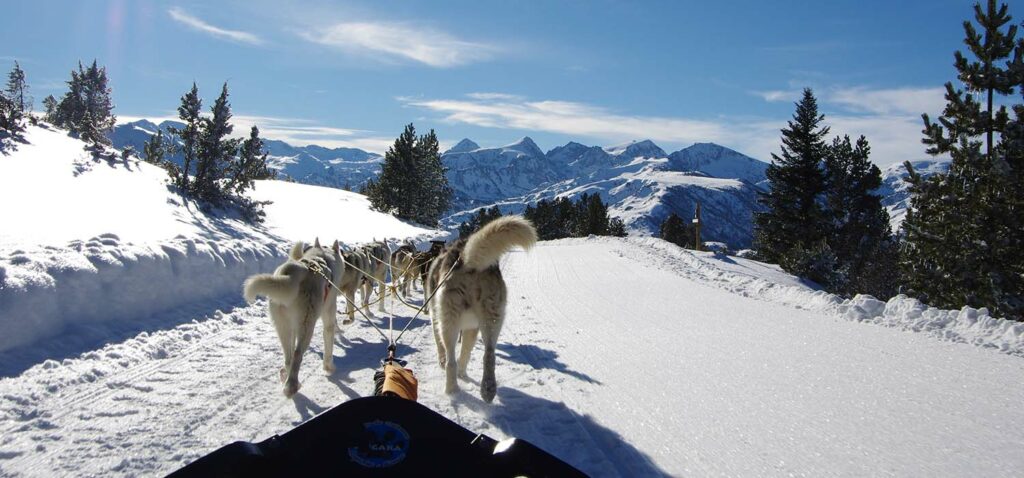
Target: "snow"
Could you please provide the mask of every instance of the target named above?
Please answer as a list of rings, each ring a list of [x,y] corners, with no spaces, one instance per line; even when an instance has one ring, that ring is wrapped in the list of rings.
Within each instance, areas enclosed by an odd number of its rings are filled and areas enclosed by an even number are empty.
[[[498,348],[496,401],[488,406],[478,398],[481,349],[476,349],[462,393],[446,396],[427,320],[416,319],[398,351],[420,379],[420,402],[467,427],[499,439],[514,436],[531,441],[594,476],[861,476],[865,475],[958,476],[1013,475],[1024,465],[1024,413],[1018,405],[1024,390],[1024,367],[1019,356],[842,317],[839,302],[770,266],[746,260],[682,250],[653,239],[589,238],[540,243],[533,251],[508,254],[502,268],[510,291],[507,318]],[[195,318],[174,327],[147,332],[64,360],[42,361],[20,374],[0,381],[1,468],[10,475],[149,475],[166,473],[224,444],[237,440],[257,441],[285,431],[336,404],[369,393],[373,372],[385,350],[374,330],[360,320],[336,339],[335,373],[326,377],[320,367],[321,339],[316,336],[302,368],[300,394],[285,400],[276,377],[281,354],[262,302],[252,306],[226,300],[181,312]],[[401,327],[414,311],[388,302]]]
[[[167,189],[164,170],[140,161],[96,157],[84,150],[82,142],[55,131],[30,126],[25,138],[31,143],[0,159],[0,202],[13,206],[0,209],[0,308],[0,352],[38,356],[60,352],[60,344],[37,344],[73,329],[84,343],[100,343],[108,334],[132,331],[140,318],[160,314],[186,303],[237,294],[242,280],[250,274],[274,269],[292,241],[339,240],[352,244],[390,237],[425,241],[442,233],[401,222],[390,216],[371,211],[366,197],[342,190],[275,181],[258,181],[252,197],[274,202],[266,207],[267,219],[263,226],[252,226],[230,216],[206,214]],[[322,214],[322,221],[308,221],[312,214]]]
[[[498,395],[492,405],[478,399],[482,352],[478,344],[460,393],[446,396],[428,320],[418,316],[397,349],[420,380],[420,402],[472,430],[499,439],[516,436],[540,446],[593,476],[1011,476],[1024,467],[1024,324],[993,318],[984,309],[938,310],[902,295],[885,302],[863,295],[844,301],[771,265],[718,253],[688,251],[654,238],[590,238],[542,242],[529,252],[513,251],[502,262],[510,300],[497,354]],[[334,374],[322,372],[320,327],[303,363],[299,395],[284,399],[277,376],[282,351],[263,302],[244,304],[238,291],[244,275],[273,270],[291,239],[337,238],[354,243],[382,237],[433,237],[433,233],[372,212],[361,195],[283,182],[259,182],[255,196],[273,200],[265,227],[248,227],[228,217],[207,215],[180,203],[145,165],[81,156],[81,144],[53,132],[31,129],[32,144],[0,159],[0,201],[21,206],[20,216],[4,208],[0,268],[0,476],[128,476],[164,474],[235,440],[259,441],[293,428],[332,406],[370,393],[373,373],[385,351],[378,333],[361,319],[335,337]],[[62,186],[83,218],[78,222],[36,192],[44,178]],[[389,300],[396,328],[406,325],[416,311]],[[132,195],[116,202],[102,190],[137,191],[139,206]],[[140,208],[132,216],[111,205]]]

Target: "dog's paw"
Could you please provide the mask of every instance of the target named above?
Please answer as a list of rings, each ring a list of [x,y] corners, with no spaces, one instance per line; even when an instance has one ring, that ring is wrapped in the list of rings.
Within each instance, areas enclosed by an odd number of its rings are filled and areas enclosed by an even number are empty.
[[[336,367],[333,363],[325,362],[323,367],[325,372],[328,374],[331,374],[335,372],[336,368]]]
[[[460,388],[457,383],[452,382],[454,383],[447,384],[445,388],[445,393],[449,395],[455,394],[455,393],[459,392]]]
[[[290,398],[294,396],[298,391],[300,387],[299,381],[290,381],[286,382],[284,387],[283,392],[286,398]]]
[[[496,395],[496,383],[492,382],[485,382],[481,384],[481,398],[487,403],[491,403]]]
[[[347,318],[342,321],[342,325],[351,325],[353,322],[354,324],[354,318],[350,318],[352,317],[348,318]]]
[[[470,380],[470,378],[467,371],[460,371],[458,374],[458,378],[465,380]]]

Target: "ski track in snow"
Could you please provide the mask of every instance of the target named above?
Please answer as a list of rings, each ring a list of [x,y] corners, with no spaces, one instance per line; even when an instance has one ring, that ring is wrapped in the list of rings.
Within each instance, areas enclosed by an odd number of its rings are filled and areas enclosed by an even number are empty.
[[[1024,394],[1024,364],[1021,357],[890,327],[879,327],[842,319],[837,298],[805,288],[768,269],[742,275],[746,261],[715,268],[713,260],[675,253],[648,240],[573,240],[542,243],[529,253],[513,252],[504,259],[503,271],[509,286],[508,314],[497,352],[498,396],[492,405],[479,400],[482,351],[478,345],[460,393],[447,397],[427,319],[414,322],[398,349],[420,379],[420,402],[467,427],[499,439],[510,436],[525,438],[594,476],[864,476],[1011,476],[1024,469],[1024,413],[1018,403]],[[321,367],[322,340],[319,327],[302,365],[302,388],[292,400],[283,397],[277,375],[283,358],[263,301],[248,307],[225,299],[218,310],[60,361],[46,360],[0,383],[0,476],[124,476],[165,474],[233,440],[259,441],[285,431],[338,403],[368,394],[384,348],[377,333],[360,318],[336,339],[335,373],[327,377]],[[406,307],[389,305],[400,328],[414,312]]]

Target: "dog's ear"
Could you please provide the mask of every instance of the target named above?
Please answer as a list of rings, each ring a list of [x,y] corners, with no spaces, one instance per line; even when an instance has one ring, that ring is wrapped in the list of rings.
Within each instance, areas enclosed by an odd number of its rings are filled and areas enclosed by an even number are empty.
[[[304,244],[302,241],[297,241],[290,251],[289,256],[292,260],[300,260],[303,254]]]
[[[339,241],[335,240],[332,247],[333,250],[336,255],[340,256],[341,252],[341,246]]]
[[[316,237],[315,240],[314,247],[321,248],[322,246],[320,245],[318,237]]]

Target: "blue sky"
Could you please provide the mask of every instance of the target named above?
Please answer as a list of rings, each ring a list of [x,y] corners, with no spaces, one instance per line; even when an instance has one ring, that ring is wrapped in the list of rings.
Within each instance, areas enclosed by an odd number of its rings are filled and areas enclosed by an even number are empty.
[[[779,147],[779,129],[785,125],[803,86],[813,87],[833,132],[868,136],[878,164],[923,158],[920,113],[942,111],[942,84],[954,79],[953,52],[962,48],[962,22],[972,14],[971,2],[946,0],[790,2],[622,1],[615,0],[398,2],[389,0],[340,2],[237,1],[212,2],[104,1],[40,1],[7,3],[0,24],[0,65],[6,72],[17,59],[26,71],[37,110],[46,94],[62,95],[71,67],[94,58],[107,67],[119,117],[174,117],[179,97],[196,81],[208,106],[227,80],[239,131],[257,123],[265,135],[298,144],[346,145],[382,152],[408,121],[420,129],[435,128],[446,146],[468,136],[484,146],[499,146],[529,135],[545,150],[571,140],[600,146],[649,137],[669,152],[696,142],[713,141],[766,161]]]

